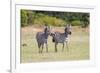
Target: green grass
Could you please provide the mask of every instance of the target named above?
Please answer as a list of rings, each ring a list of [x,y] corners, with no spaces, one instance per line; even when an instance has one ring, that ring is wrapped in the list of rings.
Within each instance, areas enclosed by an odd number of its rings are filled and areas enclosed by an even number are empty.
[[[62,53],[62,44],[58,44],[58,52],[56,53],[55,54],[54,43],[52,43],[51,37],[49,37],[48,42],[48,51],[50,52],[46,53],[46,48],[43,49],[43,53],[41,54],[38,53],[38,49],[37,44],[35,37],[37,31],[32,29],[35,29],[32,27],[23,27],[25,28],[21,28],[21,34],[22,32],[21,39],[21,63],[27,63],[38,62],[53,61],[67,61],[71,60],[69,61],[80,60],[88,60],[89,58],[89,32],[87,31],[85,31],[85,29],[77,27],[73,27],[72,31],[72,35],[70,37],[69,44],[68,42],[69,50],[68,52],[66,47],[66,45],[64,50]],[[61,28],[57,28],[57,29],[62,30]],[[23,44],[26,44],[24,47]]]

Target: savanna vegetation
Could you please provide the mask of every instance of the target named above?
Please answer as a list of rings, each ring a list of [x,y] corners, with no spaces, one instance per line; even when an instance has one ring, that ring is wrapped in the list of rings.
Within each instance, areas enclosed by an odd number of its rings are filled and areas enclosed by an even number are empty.
[[[37,44],[36,37],[36,33],[40,31],[43,31],[43,28],[34,28],[34,26],[28,26],[21,29],[21,31],[22,35],[21,33],[21,63],[26,63],[41,62],[56,61],[76,61],[85,60],[89,60],[90,55],[88,54],[90,54],[89,51],[90,51],[89,46],[89,36],[88,29],[86,28],[82,28],[75,26],[72,27],[72,34],[73,35],[69,36],[69,40],[68,44],[69,48],[69,50],[68,52],[65,44],[65,48],[63,52],[62,51],[62,44],[58,44],[58,51],[59,52],[55,53],[55,47],[53,41],[52,43],[52,39],[49,35],[48,42],[48,54],[46,51],[46,46],[43,50],[43,53],[39,53],[38,51],[39,51]],[[53,27],[53,30],[60,31],[58,32],[62,32],[64,31],[64,27]]]
[[[89,13],[74,12],[61,12],[47,11],[40,11],[26,10],[21,10],[21,25],[22,27],[30,25],[36,25],[40,26],[45,25],[60,26],[65,26],[67,24],[73,24],[71,25],[76,26],[87,27],[89,24]]]

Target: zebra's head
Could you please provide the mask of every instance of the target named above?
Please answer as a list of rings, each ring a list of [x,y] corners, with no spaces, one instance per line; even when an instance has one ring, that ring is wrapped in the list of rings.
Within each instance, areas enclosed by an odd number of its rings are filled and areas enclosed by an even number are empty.
[[[71,29],[71,25],[70,24],[66,26],[65,29],[65,33],[67,33],[71,35],[72,33]]]
[[[51,31],[51,30],[50,26],[46,26],[44,30],[44,33],[48,35],[50,35]]]

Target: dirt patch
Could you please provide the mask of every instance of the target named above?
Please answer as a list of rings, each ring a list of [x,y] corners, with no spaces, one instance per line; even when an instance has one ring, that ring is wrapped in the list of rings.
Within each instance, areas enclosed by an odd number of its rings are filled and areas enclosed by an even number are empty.
[[[40,32],[44,30],[44,27],[37,27],[33,26],[30,26],[26,27],[20,28],[22,29],[20,30],[26,33],[28,33],[31,32],[29,33],[36,32]],[[72,31],[78,32],[81,31],[85,32],[89,32],[89,27],[85,28],[82,28],[78,26],[73,26],[72,29]],[[51,31],[53,32],[57,32],[55,31],[60,32],[64,32],[64,27],[51,27]]]

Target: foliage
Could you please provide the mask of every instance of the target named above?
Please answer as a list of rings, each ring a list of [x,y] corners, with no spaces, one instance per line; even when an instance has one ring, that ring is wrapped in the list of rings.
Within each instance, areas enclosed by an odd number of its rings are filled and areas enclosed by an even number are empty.
[[[21,26],[24,26],[29,25],[27,24],[28,20],[27,12],[25,10],[21,10]]]
[[[79,26],[83,23],[82,22],[78,20],[74,20],[73,22],[72,20],[72,25],[75,26]]]
[[[55,17],[50,17],[46,15],[47,16],[40,17],[36,19],[35,20],[34,24],[42,25],[46,25],[59,26],[63,26],[65,23],[65,21],[61,19],[59,19]]]
[[[22,27],[28,25],[46,25],[59,26],[63,26],[67,24],[72,24],[74,26],[78,26],[87,27],[89,24],[89,13],[85,13],[73,12],[61,12],[47,11],[40,11],[26,10],[21,10],[21,25]]]

